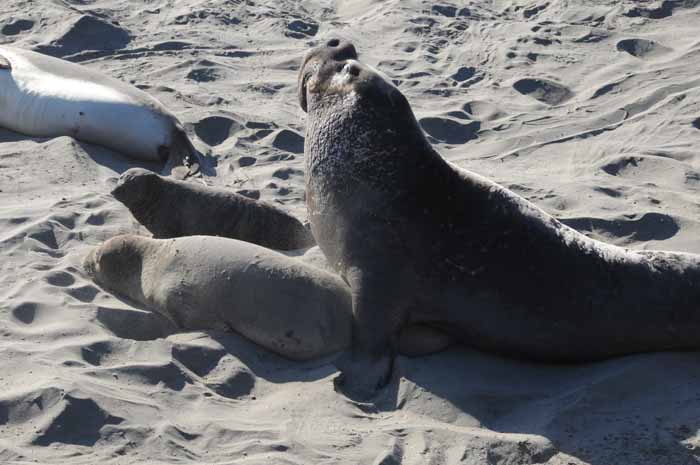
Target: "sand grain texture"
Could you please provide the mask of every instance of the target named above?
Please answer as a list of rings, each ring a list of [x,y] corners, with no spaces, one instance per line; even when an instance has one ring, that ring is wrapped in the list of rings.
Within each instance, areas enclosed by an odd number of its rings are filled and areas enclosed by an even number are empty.
[[[209,164],[208,176],[195,180],[272,202],[304,220],[302,144],[305,120],[296,100],[296,71],[306,49],[335,30],[355,42],[362,59],[390,76],[409,99],[428,136],[446,158],[505,185],[587,235],[626,247],[700,252],[700,8],[697,1],[491,1],[349,0],[319,1],[198,0],[137,2],[128,0],[6,1],[0,13],[0,41],[71,60],[131,83],[159,99],[181,119]],[[299,364],[276,357],[236,335],[220,333],[176,333],[165,319],[118,299],[91,282],[79,267],[90,247],[120,233],[148,234],[110,194],[119,174],[136,164],[116,153],[68,138],[34,139],[0,129],[0,463],[95,464],[504,464],[650,464],[686,465],[700,460],[700,353],[645,354],[580,366],[545,366],[503,359],[459,348],[421,359],[398,358],[396,378],[373,408],[355,405],[333,391],[331,379],[337,372],[329,359]]]

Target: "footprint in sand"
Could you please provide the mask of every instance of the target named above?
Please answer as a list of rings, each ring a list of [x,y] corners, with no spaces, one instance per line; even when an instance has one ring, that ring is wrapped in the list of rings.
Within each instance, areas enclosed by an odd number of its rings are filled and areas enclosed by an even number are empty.
[[[0,33],[4,35],[9,36],[20,34],[22,32],[32,29],[35,23],[31,20],[25,19],[22,19],[6,24],[0,29]]]
[[[618,42],[616,46],[617,50],[622,52],[626,52],[637,58],[644,59],[660,56],[665,54],[670,51],[670,49],[651,40],[641,39],[623,39]]]
[[[45,278],[48,284],[58,287],[68,287],[74,284],[75,280],[74,276],[69,273],[62,271],[55,271],[48,274]]]
[[[276,133],[271,144],[277,149],[297,154],[302,154],[304,151],[304,137],[294,131],[287,129],[283,129]]]
[[[274,171],[272,175],[273,177],[284,180],[288,180],[289,178],[294,176],[303,177],[303,171],[294,168],[288,167],[283,167],[285,168],[280,168]]]
[[[536,78],[525,78],[517,81],[513,84],[513,88],[520,93],[552,106],[560,104],[573,97],[574,93],[568,88],[556,82],[544,79]]]
[[[222,78],[222,74],[220,70],[215,67],[200,67],[190,71],[187,75],[186,78],[193,81],[203,83],[216,81]]]
[[[203,119],[194,125],[195,134],[204,142],[210,146],[216,146],[221,144],[234,134],[243,129],[243,126],[233,119],[228,117],[220,116],[211,116]]]
[[[680,229],[678,222],[672,217],[668,215],[654,212],[648,212],[637,218],[623,218],[607,219],[587,217],[560,219],[565,224],[584,233],[596,232],[608,238],[625,238],[630,242],[639,241],[664,240],[669,239],[677,234]]]
[[[227,353],[223,348],[214,346],[204,345],[197,345],[177,344],[171,349],[172,357],[198,376],[204,377],[214,370],[221,360]]]
[[[91,446],[101,439],[100,430],[106,426],[119,424],[123,422],[124,418],[112,414],[97,404],[94,400],[76,397],[70,394],[63,394],[57,396],[53,395],[48,402],[38,402],[45,408],[36,410],[43,413],[41,421],[45,426],[37,431],[37,435],[31,443],[41,446],[48,446],[56,443]]]
[[[474,100],[466,103],[462,106],[462,111],[471,116],[472,119],[483,121],[493,121],[507,116],[507,113],[503,109],[492,103],[487,101]]]
[[[93,302],[99,291],[95,286],[89,284],[81,286],[68,289],[66,292],[74,298],[84,303],[89,303]]]
[[[250,156],[243,156],[238,159],[238,165],[241,167],[246,167],[254,165],[257,161],[258,160],[254,157]]]
[[[426,117],[420,119],[419,122],[424,131],[436,141],[449,144],[462,144],[478,137],[477,133],[481,127],[480,121],[471,121],[467,123],[463,123],[450,118],[438,117]]]
[[[93,366],[99,366],[103,364],[104,360],[110,356],[114,350],[115,343],[112,341],[99,341],[84,346],[80,348],[81,357],[84,361]]]
[[[643,17],[651,19],[662,19],[667,18],[673,15],[676,8],[692,8],[698,5],[696,0],[665,0],[660,2],[649,2],[649,5],[637,6],[632,7],[623,13],[624,16],[631,17]],[[638,2],[642,4],[647,2]]]
[[[27,325],[32,324],[37,316],[37,304],[33,302],[25,302],[16,306],[12,311],[12,316],[17,320]]]
[[[230,372],[218,373],[207,380],[206,385],[220,396],[232,399],[242,398],[249,395],[253,390],[255,386],[255,376],[248,371],[245,367],[236,367]]]

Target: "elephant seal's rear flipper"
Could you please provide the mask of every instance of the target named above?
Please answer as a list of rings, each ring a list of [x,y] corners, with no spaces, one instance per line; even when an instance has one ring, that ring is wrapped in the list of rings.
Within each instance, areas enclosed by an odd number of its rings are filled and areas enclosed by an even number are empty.
[[[179,180],[183,180],[195,175],[200,172],[201,166],[201,159],[198,152],[187,135],[183,127],[178,124],[173,130],[172,142],[169,146],[165,145],[159,147],[159,154],[165,165],[161,174],[165,176],[170,175]]]

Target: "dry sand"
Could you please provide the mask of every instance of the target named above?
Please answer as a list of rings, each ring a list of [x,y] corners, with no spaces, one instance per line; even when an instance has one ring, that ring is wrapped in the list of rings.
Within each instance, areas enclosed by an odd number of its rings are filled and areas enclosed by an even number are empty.
[[[700,252],[700,9],[698,0],[630,1],[511,0],[443,2],[408,0],[265,1],[252,0],[4,0],[0,15],[0,42],[33,49],[78,62],[134,84],[161,100],[185,123],[212,167],[201,181],[273,202],[304,218],[302,161],[304,117],[296,102],[296,71],[303,53],[311,44],[336,30],[354,41],[364,60],[395,79],[440,151],[450,160],[504,184],[572,226],[602,240],[629,247]],[[175,333],[158,317],[129,305],[97,287],[80,271],[80,261],[91,247],[119,233],[147,233],[109,193],[119,173],[136,164],[113,152],[67,138],[31,139],[2,129],[0,139],[0,463],[123,464],[578,464],[691,464],[700,461],[700,353],[647,354],[579,366],[533,365],[456,348],[430,357],[397,360],[400,376],[373,408],[354,404],[331,389],[336,370],[329,360],[301,364],[281,359],[232,334]]]

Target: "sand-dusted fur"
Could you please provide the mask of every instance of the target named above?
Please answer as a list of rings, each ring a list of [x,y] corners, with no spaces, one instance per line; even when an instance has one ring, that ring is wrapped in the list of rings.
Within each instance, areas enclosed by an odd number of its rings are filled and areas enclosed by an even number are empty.
[[[308,52],[300,73],[300,105],[307,110],[306,147],[307,203],[313,233],[325,255],[353,288],[353,355],[341,365],[344,375],[337,381],[347,393],[366,396],[386,382],[399,342],[400,329],[408,324],[428,324],[476,348],[524,358],[548,361],[585,361],[638,352],[700,348],[700,255],[665,252],[637,252],[595,241],[566,226],[516,194],[480,176],[451,166],[433,149],[422,132],[405,97],[376,71],[358,62],[353,44],[335,39]]]
[[[304,360],[322,356],[345,348],[349,345],[351,334],[351,299],[349,290],[339,277],[257,245],[226,238],[196,236],[164,240],[153,239],[132,235],[113,237],[89,253],[84,262],[85,271],[100,285],[167,317],[184,330],[233,330],[273,352],[291,359]]]
[[[315,242],[310,231],[298,219],[273,205],[253,200],[227,190],[206,187],[202,185],[165,178],[144,169],[132,168],[121,175],[117,186],[112,193],[118,200],[126,205],[137,220],[152,232],[156,238],[169,238],[196,235],[222,236],[241,240],[278,250],[290,250],[312,246]]]

